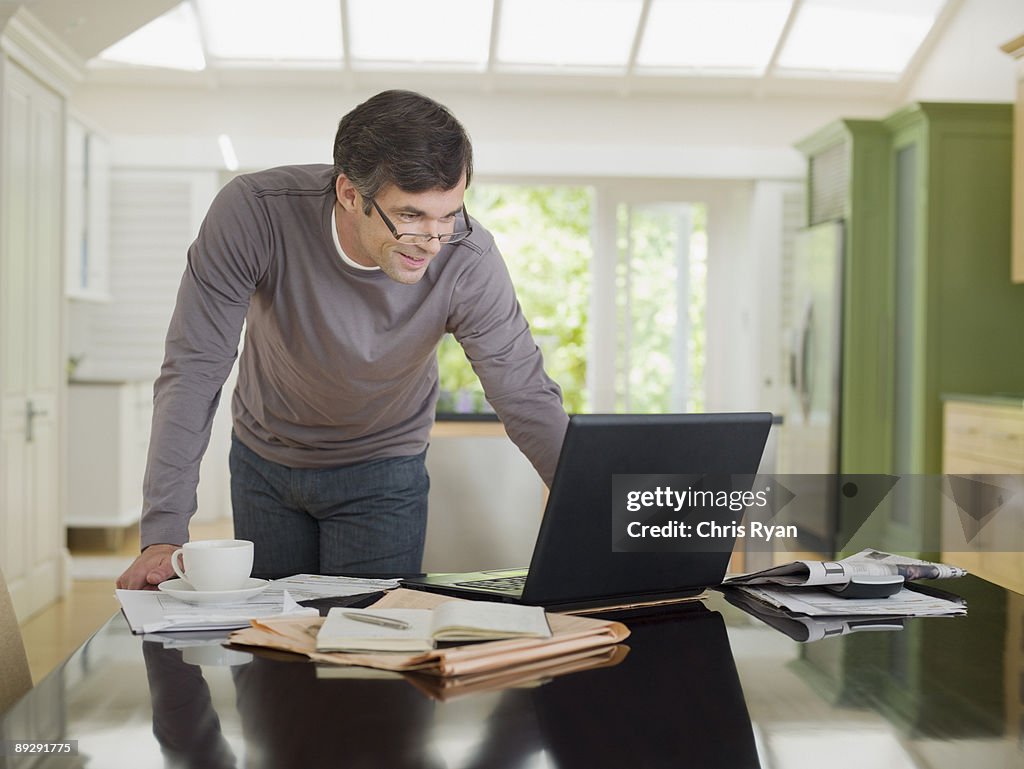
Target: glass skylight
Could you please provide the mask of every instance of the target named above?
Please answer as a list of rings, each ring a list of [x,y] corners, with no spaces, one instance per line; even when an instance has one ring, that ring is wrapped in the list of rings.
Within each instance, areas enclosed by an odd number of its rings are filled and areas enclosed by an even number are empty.
[[[237,61],[322,62],[340,62],[342,57],[340,6],[338,0],[219,0],[196,0],[207,50],[212,58]]]
[[[422,69],[484,73],[490,77],[523,73],[603,76],[608,78],[670,75],[763,78],[843,79],[885,82],[899,80],[950,0],[738,0],[187,0],[102,52],[95,63],[141,65],[187,70],[279,67],[300,70],[349,67],[359,71],[415,72]]]
[[[722,73],[762,74],[767,67],[792,5],[792,0],[653,0],[648,17],[636,64],[642,68],[716,70]]]
[[[349,42],[353,63],[408,64],[415,63],[452,64],[457,67],[483,70],[487,65],[493,3],[476,0],[348,0]]]
[[[902,73],[930,30],[944,4],[944,0],[858,0],[854,3],[841,0],[806,0],[799,9],[785,46],[777,61],[780,74],[830,73],[870,75],[895,79]]]
[[[499,64],[530,65],[549,67],[588,68],[592,67],[625,69],[636,33],[642,7],[642,0],[507,0],[502,2],[497,56]]]
[[[97,58],[106,62],[196,71],[205,69],[205,60],[199,37],[196,17],[191,4],[184,2],[102,51]]]

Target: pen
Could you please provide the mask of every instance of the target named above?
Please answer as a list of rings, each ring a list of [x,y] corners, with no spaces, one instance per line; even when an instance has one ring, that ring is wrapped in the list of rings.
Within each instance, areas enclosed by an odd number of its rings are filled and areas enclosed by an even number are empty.
[[[402,620],[366,613],[342,612],[342,616],[349,619],[367,623],[397,629],[409,629],[409,623]]]

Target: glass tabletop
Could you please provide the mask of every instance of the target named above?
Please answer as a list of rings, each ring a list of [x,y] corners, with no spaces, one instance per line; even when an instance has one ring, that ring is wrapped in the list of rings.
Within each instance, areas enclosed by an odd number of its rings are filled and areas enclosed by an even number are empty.
[[[217,636],[140,637],[131,635],[120,613],[0,720],[0,737],[6,740],[78,741],[78,755],[6,755],[0,766],[109,767],[505,767],[818,767],[977,767],[1022,767],[1022,698],[1024,597],[969,576],[957,582],[954,591],[968,599],[968,617],[912,619],[881,632],[853,632],[804,644],[730,604],[718,593],[668,611],[623,618],[632,633],[620,655],[607,665],[496,690],[446,689],[429,680],[356,668],[321,667],[291,656],[222,647]]]

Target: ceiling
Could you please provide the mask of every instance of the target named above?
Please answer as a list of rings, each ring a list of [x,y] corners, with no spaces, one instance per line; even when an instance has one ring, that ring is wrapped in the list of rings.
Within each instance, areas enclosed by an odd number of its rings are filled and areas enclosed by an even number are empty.
[[[58,0],[31,0],[20,4],[80,59],[87,82],[197,83],[348,82],[351,86],[405,75],[413,85],[426,78],[444,77],[447,86],[492,89],[522,85],[612,91],[798,92],[812,90],[881,95],[894,91],[911,78],[963,0],[428,0]]]
[[[126,2],[114,0],[28,0],[18,4],[30,13],[84,61],[92,58],[117,41],[129,35],[179,4],[181,0],[133,0]]]

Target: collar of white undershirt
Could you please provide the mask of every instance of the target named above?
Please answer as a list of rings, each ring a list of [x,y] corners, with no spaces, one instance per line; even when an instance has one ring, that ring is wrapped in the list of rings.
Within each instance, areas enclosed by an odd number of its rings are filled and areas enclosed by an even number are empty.
[[[367,266],[359,264],[350,258],[344,251],[341,246],[337,227],[337,220],[335,208],[333,206],[330,212],[330,217],[332,222],[331,229],[334,243],[337,251],[341,259],[348,265],[356,269],[367,271],[375,271],[381,268],[378,266]]]

